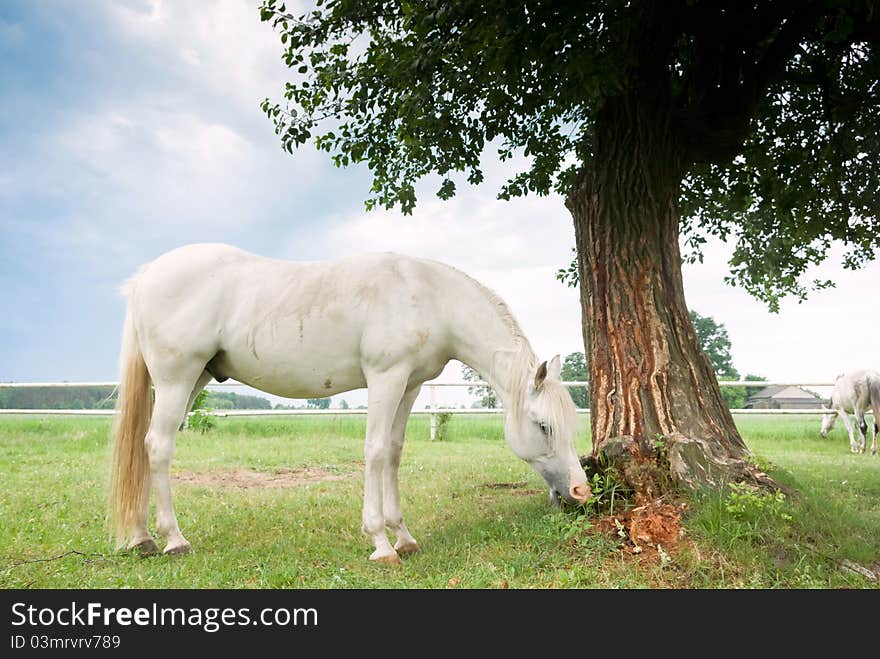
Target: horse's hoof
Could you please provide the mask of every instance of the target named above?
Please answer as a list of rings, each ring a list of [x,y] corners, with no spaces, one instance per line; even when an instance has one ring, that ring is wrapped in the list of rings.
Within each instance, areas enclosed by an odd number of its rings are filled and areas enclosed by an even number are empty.
[[[419,545],[414,542],[399,545],[395,545],[395,549],[400,556],[408,556],[413,554],[419,551]]]
[[[396,552],[379,554],[375,552],[370,556],[370,560],[380,563],[395,565],[400,565],[401,562],[400,558]]]
[[[131,546],[130,549],[141,557],[144,558],[156,555],[159,553],[159,548],[155,541],[151,538],[149,538]]]
[[[192,549],[191,545],[187,541],[185,543],[173,546],[168,547],[164,550],[163,554],[168,555],[186,555],[192,553]]]

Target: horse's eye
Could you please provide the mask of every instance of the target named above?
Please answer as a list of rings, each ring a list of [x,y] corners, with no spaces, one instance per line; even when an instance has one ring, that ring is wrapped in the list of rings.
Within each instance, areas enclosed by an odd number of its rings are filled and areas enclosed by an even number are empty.
[[[550,436],[550,428],[547,424],[543,422],[539,422],[538,424],[541,430],[546,436]]]

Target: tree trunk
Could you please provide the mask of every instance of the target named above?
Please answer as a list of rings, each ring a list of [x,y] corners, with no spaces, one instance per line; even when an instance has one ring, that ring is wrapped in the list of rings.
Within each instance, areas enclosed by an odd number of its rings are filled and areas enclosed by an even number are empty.
[[[618,465],[630,486],[644,495],[655,496],[670,485],[717,487],[727,481],[761,477],[748,461],[748,451],[723,400],[711,364],[702,351],[688,315],[682,283],[677,202],[683,165],[669,123],[654,98],[643,103],[635,95],[608,101],[596,118],[592,138],[593,157],[579,174],[566,201],[574,220],[578,257],[584,340],[589,362],[593,460],[603,456]]]

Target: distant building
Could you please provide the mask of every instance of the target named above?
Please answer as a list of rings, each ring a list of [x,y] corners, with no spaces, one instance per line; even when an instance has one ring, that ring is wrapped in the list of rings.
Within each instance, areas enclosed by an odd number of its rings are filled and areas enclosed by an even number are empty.
[[[745,403],[745,408],[750,409],[819,409],[828,405],[828,401],[811,392],[796,386],[767,386],[748,398]]]

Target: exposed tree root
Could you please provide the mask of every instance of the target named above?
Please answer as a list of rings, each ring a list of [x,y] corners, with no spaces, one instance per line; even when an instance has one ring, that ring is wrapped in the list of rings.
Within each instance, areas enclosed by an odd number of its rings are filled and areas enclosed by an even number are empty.
[[[613,468],[624,486],[632,490],[637,503],[654,500],[671,493],[698,490],[723,490],[730,483],[745,483],[761,489],[792,493],[790,489],[778,483],[749,460],[749,456],[733,457],[722,447],[714,442],[673,434],[656,441],[650,446],[629,436],[616,437],[605,441],[600,449],[598,458],[591,455],[581,456],[580,461],[588,476]]]

